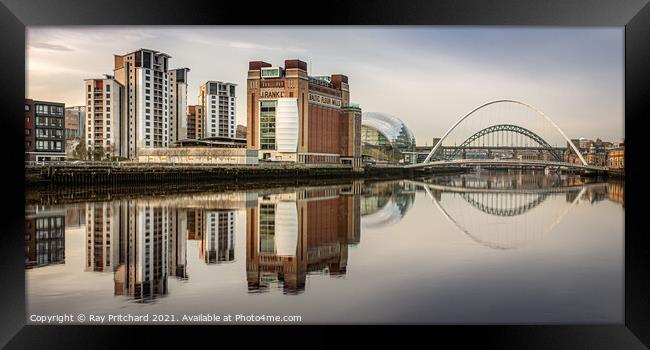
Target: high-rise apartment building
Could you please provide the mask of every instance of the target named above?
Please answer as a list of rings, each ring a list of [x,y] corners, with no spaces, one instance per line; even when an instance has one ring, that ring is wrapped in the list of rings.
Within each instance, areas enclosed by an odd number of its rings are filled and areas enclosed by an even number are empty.
[[[169,70],[168,74],[170,86],[169,101],[170,101],[169,118],[169,142],[173,142],[187,138],[187,129],[188,125],[187,112],[187,75],[190,70],[189,68],[178,68]]]
[[[235,138],[235,120],[236,84],[213,81],[208,81],[200,87],[198,100],[204,115],[203,121],[204,131],[203,137],[213,137],[220,136]]]
[[[123,145],[120,139],[122,105],[121,103],[123,86],[114,77],[106,74],[104,78],[92,79],[88,79],[84,80],[86,100],[86,120],[84,132],[88,153],[92,159],[102,158],[106,156],[117,156],[121,155]]]
[[[361,166],[361,108],[350,103],[350,94],[347,76],[339,74],[328,76],[308,76],[306,62],[294,59],[285,61],[285,67],[272,66],[268,63],[260,61],[249,62],[249,68],[247,82],[247,146],[259,150],[259,157],[264,159],[308,163],[339,163],[350,164],[355,168]]]
[[[189,105],[187,112],[187,139],[199,139],[203,138],[203,123],[204,119],[203,112],[203,107],[200,105]]]
[[[61,161],[65,160],[65,124],[64,113],[65,105],[62,103],[39,101],[25,99],[25,137],[26,160],[37,161]]]
[[[171,88],[168,70],[169,55],[149,49],[141,49],[124,55],[114,55],[114,72],[115,80],[124,86],[120,127],[121,156],[132,159],[136,158],[138,150],[142,148],[163,147],[168,147],[170,140],[170,92]]]

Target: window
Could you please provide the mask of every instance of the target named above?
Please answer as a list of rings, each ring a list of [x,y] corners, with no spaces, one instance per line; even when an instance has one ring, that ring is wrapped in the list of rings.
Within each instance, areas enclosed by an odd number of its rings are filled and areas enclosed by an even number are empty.
[[[110,85],[106,85],[106,92],[110,92]],[[109,95],[108,93],[107,96]]]
[[[261,101],[260,124],[260,145],[261,149],[267,149],[272,150],[276,149],[275,142],[275,122],[277,101]]]

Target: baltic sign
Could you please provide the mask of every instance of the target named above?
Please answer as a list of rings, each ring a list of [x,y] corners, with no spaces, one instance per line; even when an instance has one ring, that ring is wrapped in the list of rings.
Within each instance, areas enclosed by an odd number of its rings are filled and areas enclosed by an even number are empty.
[[[309,101],[318,104],[330,107],[340,108],[341,106],[341,100],[339,99],[312,93],[309,93]]]

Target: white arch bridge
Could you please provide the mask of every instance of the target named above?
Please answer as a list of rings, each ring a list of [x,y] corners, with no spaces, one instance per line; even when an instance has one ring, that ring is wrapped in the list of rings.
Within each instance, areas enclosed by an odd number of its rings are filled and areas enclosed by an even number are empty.
[[[409,164],[405,168],[414,169],[455,166],[516,167],[571,169],[600,172],[607,171],[607,167],[589,165],[577,148],[565,134],[546,114],[529,104],[517,100],[501,99],[482,104],[463,116],[449,128],[438,142],[432,148],[423,163]],[[565,161],[563,155],[567,149],[574,154],[576,162]]]

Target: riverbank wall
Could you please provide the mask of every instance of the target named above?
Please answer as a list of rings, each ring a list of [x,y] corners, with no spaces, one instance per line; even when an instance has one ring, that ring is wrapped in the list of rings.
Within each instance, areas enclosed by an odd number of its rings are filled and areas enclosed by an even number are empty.
[[[422,173],[397,166],[386,166],[382,167],[370,166],[356,170],[344,165],[317,165],[290,163],[282,164],[236,165],[191,165],[145,164],[132,163],[128,164],[106,163],[104,164],[56,164],[34,165],[25,167],[25,180],[27,188],[34,188],[55,186],[60,187],[107,186],[158,184],[167,184],[219,182],[256,182],[260,181],[269,182],[288,179],[369,179],[394,178],[407,178]],[[447,173],[457,171],[459,169],[438,169],[435,173]]]

